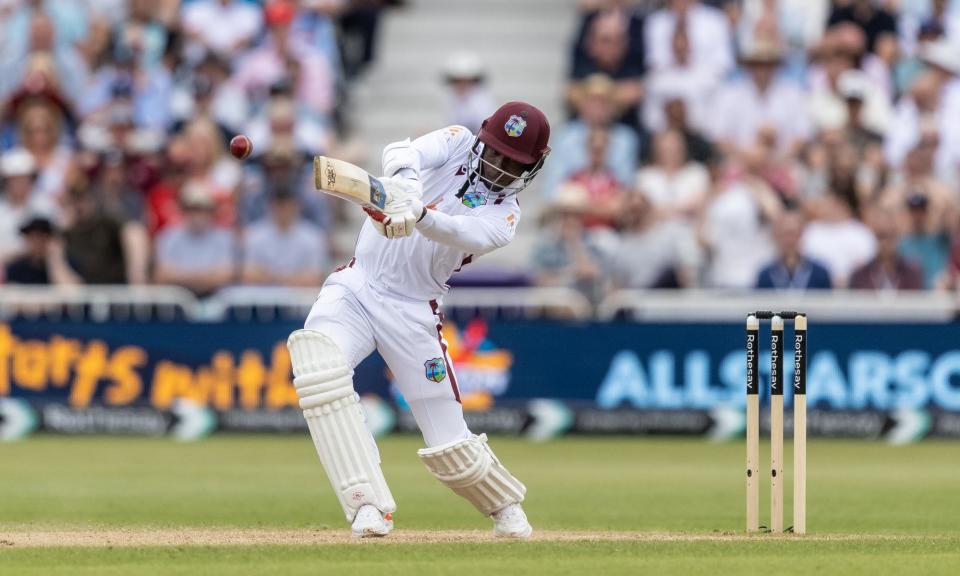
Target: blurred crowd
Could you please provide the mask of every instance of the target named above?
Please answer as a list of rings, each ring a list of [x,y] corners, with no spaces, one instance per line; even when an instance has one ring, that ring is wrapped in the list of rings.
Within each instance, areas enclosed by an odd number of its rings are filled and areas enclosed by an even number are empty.
[[[960,0],[580,0],[579,23],[569,46],[565,118],[554,118],[553,150],[535,192],[545,199],[538,230],[530,266],[515,282],[575,287],[596,303],[612,290],[649,288],[953,290],[960,281]],[[368,154],[346,121],[351,87],[376,55],[376,32],[383,10],[402,0],[0,0],[0,283],[178,284],[202,296],[232,285],[315,286],[342,259],[330,237],[345,222],[345,205],[312,193],[310,157],[321,152],[360,163]],[[475,130],[495,106],[484,64],[473,52],[443,54],[447,120]],[[240,164],[229,155],[227,141],[238,132],[250,135],[255,156]]]
[[[382,10],[399,0],[0,0],[0,282],[36,284],[178,284],[202,296],[233,284],[316,286],[331,267],[330,233],[343,216],[338,205],[312,193],[311,156],[322,152],[354,161],[363,152],[344,119],[351,84],[375,57],[377,29]],[[246,133],[254,144],[254,156],[241,164],[230,156],[227,144],[232,134]]]
[[[533,260],[538,284],[576,287],[595,302],[615,288],[690,288],[802,290],[848,288],[891,291],[957,289],[960,266],[960,0],[814,0],[668,1],[586,0],[581,3],[580,26],[571,43],[566,101],[571,119],[556,128],[542,189],[549,201]]]

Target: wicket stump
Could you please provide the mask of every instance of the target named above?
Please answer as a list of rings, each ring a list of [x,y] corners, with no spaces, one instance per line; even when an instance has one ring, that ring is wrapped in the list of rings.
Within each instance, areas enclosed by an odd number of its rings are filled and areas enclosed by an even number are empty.
[[[806,405],[807,317],[804,313],[784,311],[777,313],[769,311],[758,311],[747,316],[746,367],[746,432],[747,436],[746,473],[746,528],[748,532],[759,531],[759,453],[760,409],[758,354],[761,320],[771,320],[770,400],[771,482],[771,511],[770,532],[783,533],[784,483],[783,443],[784,421],[783,388],[784,381],[783,362],[785,321],[794,321],[793,349],[794,353],[793,391],[794,395],[794,488],[793,533],[802,534],[806,532]]]

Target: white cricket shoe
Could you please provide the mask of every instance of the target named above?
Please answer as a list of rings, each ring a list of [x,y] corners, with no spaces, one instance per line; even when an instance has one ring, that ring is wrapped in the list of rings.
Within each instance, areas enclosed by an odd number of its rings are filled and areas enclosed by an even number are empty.
[[[496,537],[525,539],[531,536],[533,529],[528,520],[524,511],[519,503],[513,503],[491,515],[494,521],[494,533]]]
[[[374,506],[369,504],[361,507],[358,511],[352,524],[352,534],[354,538],[376,537],[380,537],[388,535],[393,527],[392,513],[384,514]]]

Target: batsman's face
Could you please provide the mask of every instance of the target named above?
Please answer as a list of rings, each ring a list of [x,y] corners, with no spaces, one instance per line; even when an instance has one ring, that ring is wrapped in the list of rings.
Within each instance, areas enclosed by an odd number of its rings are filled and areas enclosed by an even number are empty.
[[[509,158],[490,147],[485,147],[482,154],[481,175],[489,184],[493,191],[497,191],[511,184],[522,176],[524,172],[530,169],[530,166]]]

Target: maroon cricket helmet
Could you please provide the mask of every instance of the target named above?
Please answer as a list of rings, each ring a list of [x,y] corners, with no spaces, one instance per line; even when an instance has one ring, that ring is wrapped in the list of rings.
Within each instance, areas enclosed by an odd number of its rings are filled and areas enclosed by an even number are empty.
[[[479,135],[479,140],[505,156],[521,163],[531,165],[540,162],[550,150],[548,144],[550,133],[549,123],[544,113],[531,104],[516,101],[504,104],[483,122]]]

